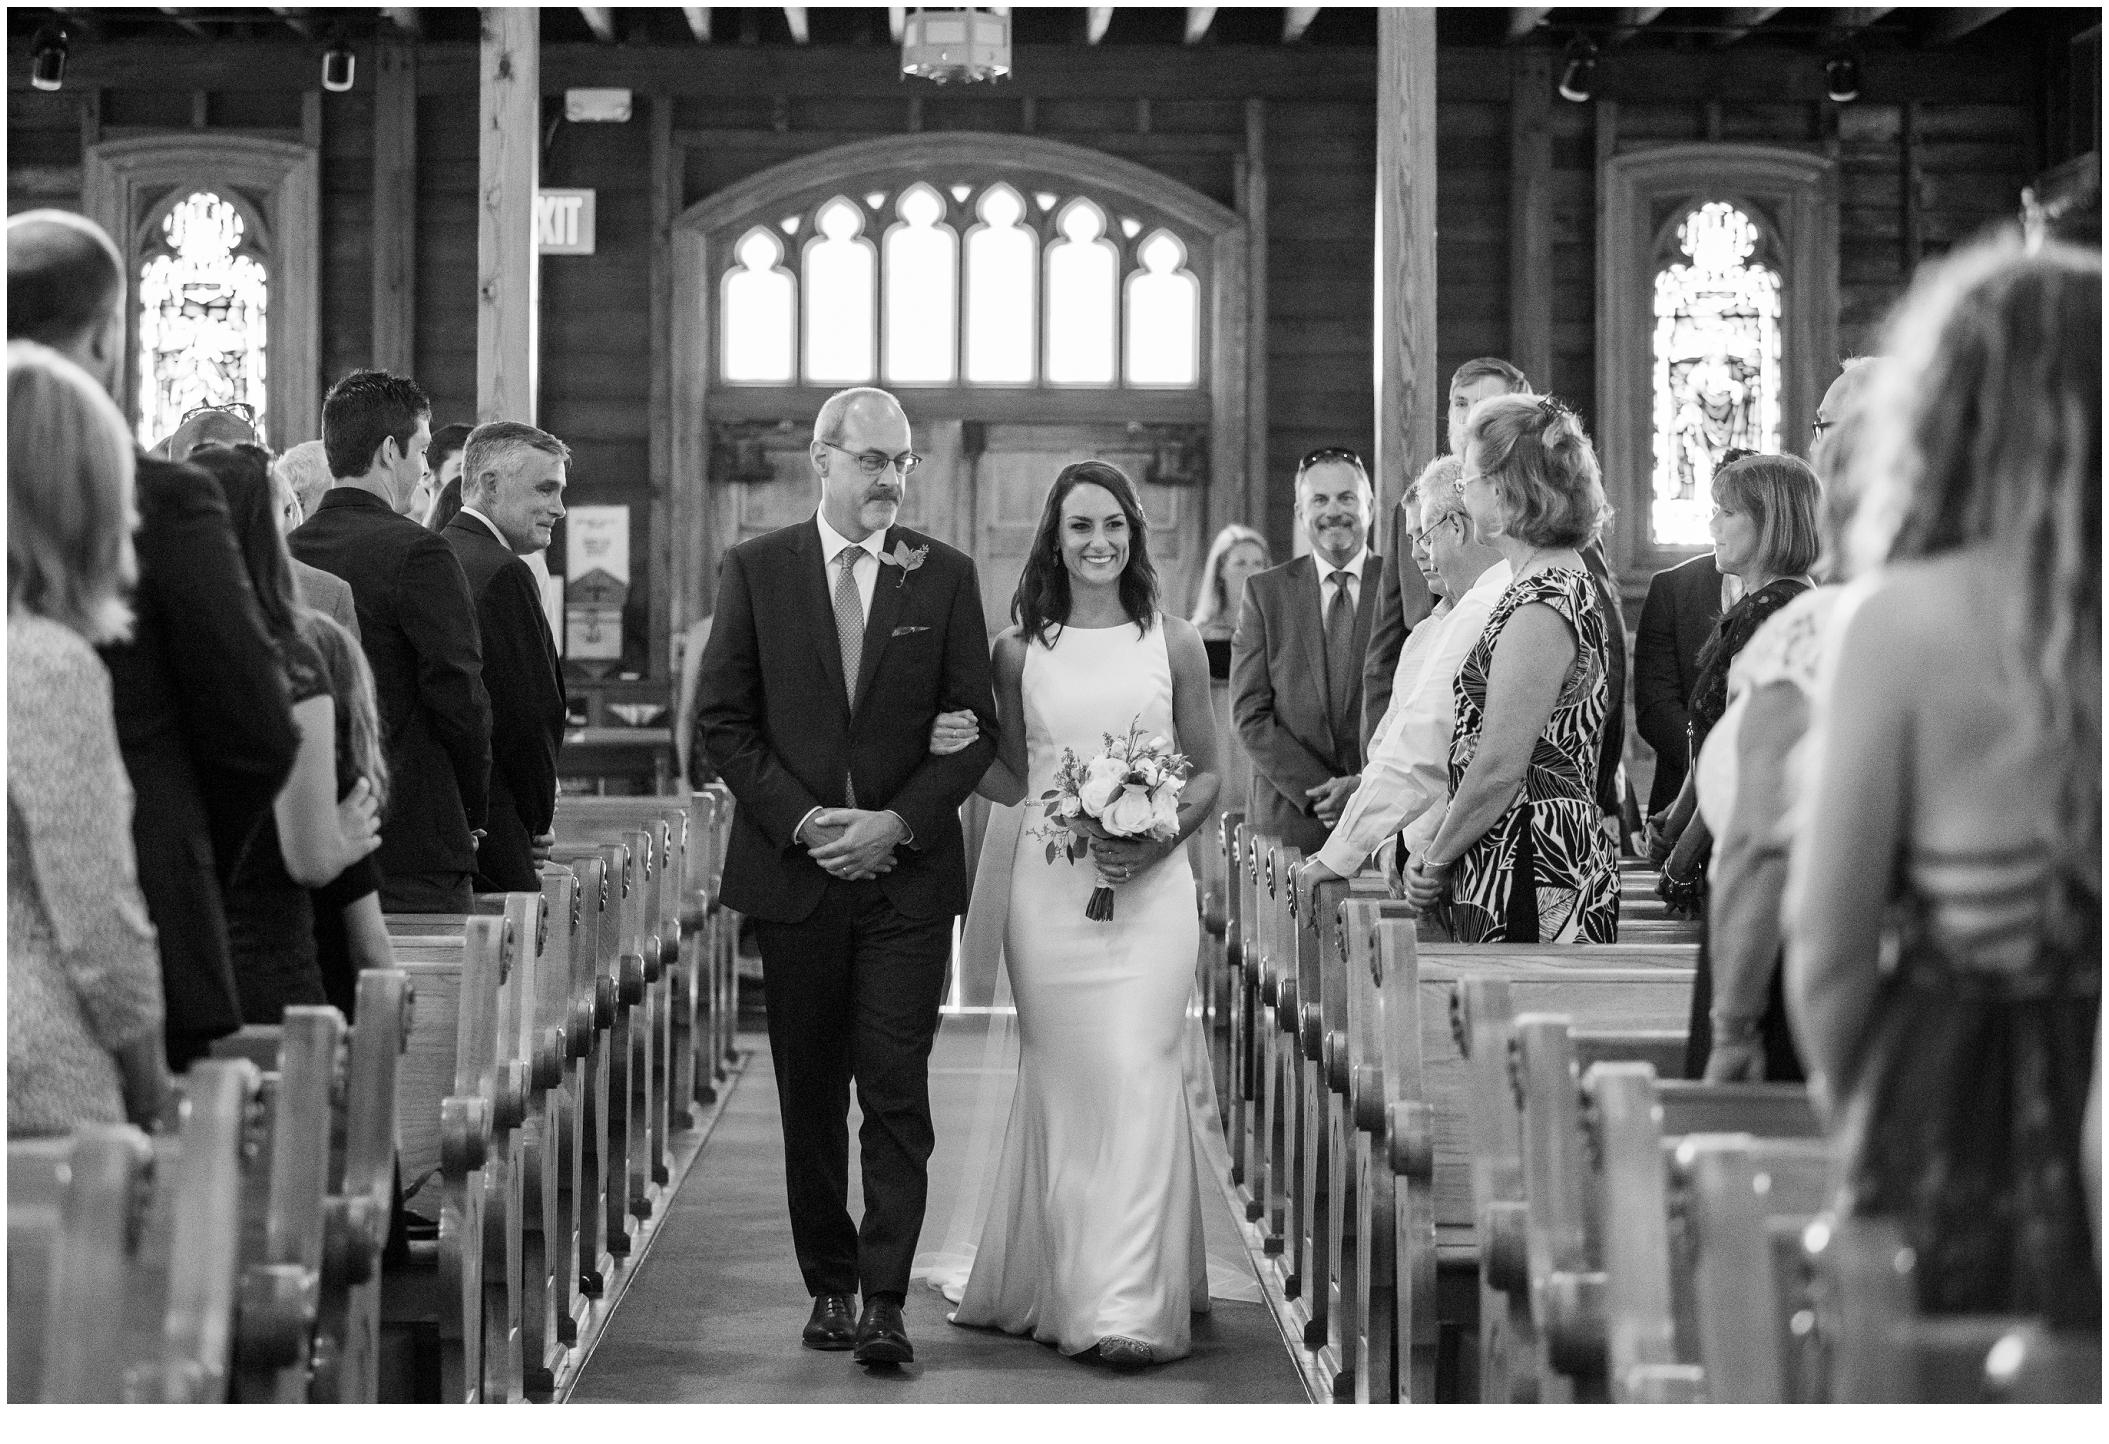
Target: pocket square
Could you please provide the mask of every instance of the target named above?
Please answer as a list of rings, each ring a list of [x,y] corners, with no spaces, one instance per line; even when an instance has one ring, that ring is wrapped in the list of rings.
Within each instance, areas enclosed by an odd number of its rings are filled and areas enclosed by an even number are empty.
[[[896,638],[913,634],[927,632],[932,629],[927,626],[919,626],[905,625],[895,627],[889,636]]]

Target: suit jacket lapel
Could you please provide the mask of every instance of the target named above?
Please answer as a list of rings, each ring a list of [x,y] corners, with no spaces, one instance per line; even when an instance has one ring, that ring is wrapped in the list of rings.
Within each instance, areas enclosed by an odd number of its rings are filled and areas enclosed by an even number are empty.
[[[1382,556],[1371,551],[1365,558],[1358,598],[1354,636],[1354,649],[1357,656],[1366,655],[1381,587],[1382,571]]]
[[[1318,711],[1329,719],[1328,689],[1330,682],[1327,665],[1322,612],[1318,600],[1316,564],[1308,554],[1292,562],[1286,579],[1290,614],[1294,621],[1296,647],[1307,661],[1308,672],[1318,680]]]
[[[880,564],[866,626],[860,660],[860,672],[852,712],[853,717],[868,694],[879,663],[902,609],[908,574],[899,569]],[[882,540],[882,550],[889,554],[896,543],[898,528],[890,528]]]
[[[800,530],[793,588],[795,604],[804,615],[803,631],[812,639],[819,661],[832,689],[831,695],[842,703],[845,715],[849,711],[838,634],[835,625],[827,561],[824,556],[817,521],[808,521]]]

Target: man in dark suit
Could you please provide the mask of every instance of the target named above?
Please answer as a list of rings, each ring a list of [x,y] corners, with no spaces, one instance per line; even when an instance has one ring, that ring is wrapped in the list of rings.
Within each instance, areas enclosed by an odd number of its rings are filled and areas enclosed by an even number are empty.
[[[391,912],[468,912],[477,850],[487,811],[491,722],[474,607],[461,565],[446,542],[400,511],[421,482],[430,406],[415,382],[376,371],[355,371],[332,388],[323,405],[323,439],[334,485],[289,540],[294,556],[348,581],[355,599],[363,647],[372,668],[392,785],[377,862],[383,876],[382,907]]]
[[[762,955],[770,1046],[781,1103],[792,1237],[813,1310],[801,1338],[809,1348],[851,1349],[860,1363],[905,1363],[914,1356],[901,1313],[927,1196],[927,1162],[933,1147],[926,1068],[947,975],[952,924],[968,899],[959,809],[992,761],[996,731],[986,630],[974,567],[964,554],[894,523],[915,458],[908,419],[888,392],[858,387],[830,398],[817,416],[809,455],[822,491],[815,519],[741,543],[726,554],[699,683],[698,733],[738,804],[721,887],[725,905],[753,919]],[[861,1136],[865,1212],[860,1227],[847,1214],[847,1106],[853,1076],[864,1118]],[[980,737],[949,757],[930,754],[930,729],[940,710],[973,710]]]
[[[479,426],[469,437],[460,481],[465,502],[440,534],[459,560],[475,606],[482,653],[482,678],[491,703],[491,764],[486,836],[477,850],[475,888],[478,892],[539,891],[538,866],[550,853],[557,786],[557,759],[567,717],[560,659],[542,606],[538,582],[524,558],[548,547],[554,524],[563,517],[569,450],[558,438],[527,424],[500,421]]]
[[[1378,526],[1383,555],[1376,611],[1363,668],[1362,743],[1366,748],[1389,704],[1395,670],[1406,636],[1433,608],[1433,598],[1411,559],[1407,535],[1418,520],[1407,495]],[[1449,453],[1459,456],[1464,421],[1474,403],[1489,396],[1532,391],[1528,380],[1515,365],[1499,357],[1481,357],[1465,362],[1454,371],[1449,390],[1447,437]]]
[[[101,650],[111,675],[116,731],[134,795],[132,826],[140,885],[159,938],[169,1063],[179,1071],[243,1023],[229,958],[221,890],[240,847],[266,812],[292,765],[298,743],[283,679],[233,536],[225,501],[215,481],[204,471],[140,455],[135,476],[137,582],[131,600],[136,622],[131,640]],[[111,390],[124,359],[126,286],[119,252],[98,226],[70,213],[37,210],[8,221],[8,335],[40,341],[64,353]]]
[[[1633,667],[1637,730],[1655,753],[1656,765],[1646,809],[1650,819],[1666,811],[1675,801],[1688,769],[1687,742],[1688,706],[1697,677],[1697,657],[1723,612],[1724,580],[1711,551],[1653,576],[1639,619]]]
[[[1231,685],[1234,723],[1253,765],[1248,815],[1252,825],[1310,853],[1322,846],[1360,780],[1363,666],[1377,604],[1374,585],[1382,559],[1366,547],[1372,492],[1361,458],[1340,448],[1326,448],[1308,454],[1299,465],[1296,482],[1297,515],[1314,552],[1249,578],[1234,640]]]

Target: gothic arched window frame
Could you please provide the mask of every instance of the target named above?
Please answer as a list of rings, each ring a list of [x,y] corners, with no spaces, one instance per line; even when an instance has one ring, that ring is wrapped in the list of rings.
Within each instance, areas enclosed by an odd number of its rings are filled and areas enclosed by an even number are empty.
[[[271,424],[268,351],[273,283],[275,279],[271,230],[258,207],[236,189],[203,185],[177,185],[145,211],[133,239],[136,260],[130,280],[129,301],[132,313],[129,328],[134,336],[135,365],[140,369],[134,385],[145,386],[143,321],[147,300],[145,282],[148,268],[161,257],[175,253],[166,233],[168,220],[178,208],[202,196],[230,206],[241,221],[242,234],[232,253],[233,259],[253,258],[263,270],[265,297],[263,323],[265,335],[264,394],[250,402],[266,435]],[[148,398],[140,391],[133,392],[139,420],[134,424],[143,445],[150,445],[174,429],[175,418],[163,418],[160,424],[148,427]]]
[[[1727,200],[1753,219],[1772,239],[1781,285],[1780,449],[1804,457],[1817,404],[1838,367],[1838,212],[1836,164],[1819,152],[1732,143],[1691,143],[1631,151],[1606,161],[1600,176],[1597,241],[1600,303],[1597,310],[1595,437],[1608,500],[1617,514],[1606,545],[1612,563],[1631,584],[1644,585],[1646,576],[1705,551],[1702,546],[1656,543],[1652,529],[1654,280],[1662,231],[1709,199]]]

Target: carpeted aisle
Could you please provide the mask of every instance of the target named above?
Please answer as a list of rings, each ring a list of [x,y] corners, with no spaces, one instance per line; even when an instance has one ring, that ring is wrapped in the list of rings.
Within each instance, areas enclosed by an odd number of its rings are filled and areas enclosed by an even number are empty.
[[[1027,1340],[947,1325],[945,1299],[917,1285],[906,1308],[918,1362],[898,1371],[867,1371],[844,1354],[800,1348],[797,1335],[809,1308],[793,1257],[784,1195],[776,1097],[765,1036],[743,1035],[741,1045],[755,1050],[723,1116],[689,1173],[663,1229],[571,1394],[571,1402],[706,1403],[998,1403],[1303,1403],[1306,1395],[1277,1328],[1264,1304],[1215,1301],[1211,1314],[1194,1318],[1194,1353],[1184,1360],[1124,1376]],[[938,1138],[924,1243],[929,1246],[945,1227],[972,1125],[971,1100],[984,1045],[981,1019],[948,1018],[933,1055],[932,1100]],[[1214,1256],[1236,1255],[1243,1245],[1219,1189],[1204,1184],[1203,1203]]]

